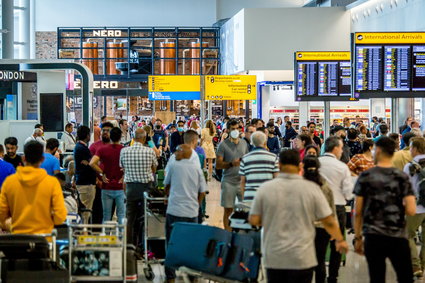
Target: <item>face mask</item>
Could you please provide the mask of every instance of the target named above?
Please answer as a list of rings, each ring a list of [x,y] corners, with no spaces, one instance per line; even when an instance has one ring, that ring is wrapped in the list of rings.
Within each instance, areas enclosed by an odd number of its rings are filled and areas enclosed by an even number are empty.
[[[158,130],[162,129],[161,128],[161,126],[157,125],[156,128]]]
[[[232,130],[230,133],[230,137],[233,139],[237,139],[239,136],[239,131],[237,130]]]
[[[183,132],[184,130],[184,128],[180,127],[177,128],[179,132]]]

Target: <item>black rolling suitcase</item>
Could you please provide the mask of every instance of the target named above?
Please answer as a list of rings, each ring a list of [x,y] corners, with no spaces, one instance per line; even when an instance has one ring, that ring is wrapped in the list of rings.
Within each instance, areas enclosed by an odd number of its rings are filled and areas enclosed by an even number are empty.
[[[46,282],[47,279],[50,283],[62,282],[61,283],[69,282],[69,276],[67,271],[59,267],[56,263],[51,260],[50,255],[49,244],[45,237],[32,235],[0,235],[0,249],[1,255],[0,259],[1,269],[0,277],[2,282]]]

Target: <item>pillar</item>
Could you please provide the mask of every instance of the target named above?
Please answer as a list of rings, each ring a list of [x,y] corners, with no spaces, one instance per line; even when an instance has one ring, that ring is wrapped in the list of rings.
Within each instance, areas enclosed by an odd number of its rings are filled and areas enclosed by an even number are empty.
[[[4,33],[2,33],[2,59],[14,59],[14,0],[2,0],[2,29],[7,31]]]
[[[398,100],[398,104],[396,108],[395,109],[396,111],[395,120],[392,116],[391,119],[396,121],[392,122],[392,124],[396,127],[391,129],[391,132],[398,132],[398,127],[399,127],[405,123],[405,121],[409,116],[414,117],[414,113],[415,107],[414,108],[415,101],[414,103],[414,98],[395,98]],[[392,111],[392,115],[393,113],[393,109],[391,109]]]
[[[310,106],[309,102],[299,102],[299,127],[304,126],[306,126],[306,121],[310,120]]]

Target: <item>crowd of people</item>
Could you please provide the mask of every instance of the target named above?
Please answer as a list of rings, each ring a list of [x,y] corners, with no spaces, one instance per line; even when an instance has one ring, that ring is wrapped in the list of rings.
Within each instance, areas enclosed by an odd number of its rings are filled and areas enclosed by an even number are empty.
[[[94,121],[92,132],[87,126],[74,127],[72,123],[67,124],[60,140],[53,138],[45,139],[43,125],[37,123],[33,132],[25,141],[22,156],[18,154],[18,139],[9,136],[0,147],[0,220],[2,229],[18,233],[49,233],[54,226],[63,223],[67,213],[73,210],[66,202],[65,189],[77,192],[82,206],[87,209],[83,214],[83,222],[101,223],[115,218],[120,222],[127,217],[128,241],[143,251],[143,195],[156,186],[156,171],[165,169],[165,193],[168,197],[166,215],[166,237],[168,241],[174,222],[203,222],[201,205],[208,190],[208,182],[215,178],[220,182],[224,229],[231,231],[229,219],[238,202],[250,207],[250,224],[263,227],[264,265],[267,271],[268,282],[311,282],[314,275],[316,282],[337,282],[343,253],[347,252],[348,246],[344,236],[347,223],[353,221],[355,252],[366,255],[371,282],[385,282],[385,259],[390,258],[400,282],[413,282],[413,276],[421,276],[425,266],[425,248],[418,254],[415,239],[419,226],[425,234],[425,139],[417,121],[409,117],[397,133],[391,133],[385,121],[376,117],[366,126],[358,116],[352,122],[346,117],[340,125],[339,120],[333,120],[330,136],[325,139],[314,121],[310,121],[296,130],[289,116],[266,121],[259,119],[232,119],[227,117],[208,120],[202,125],[196,116],[167,123],[153,117],[147,121],[133,116],[130,122],[124,119],[109,121],[104,117]],[[172,283],[176,275],[172,268],[166,267],[166,278]],[[346,205],[352,205],[356,216],[347,220]],[[328,273],[325,264],[326,250],[331,241]]]

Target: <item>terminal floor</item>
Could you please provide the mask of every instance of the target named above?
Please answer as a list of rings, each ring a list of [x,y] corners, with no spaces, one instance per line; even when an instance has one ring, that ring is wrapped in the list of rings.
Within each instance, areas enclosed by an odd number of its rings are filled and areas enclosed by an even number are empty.
[[[339,282],[344,283],[364,283],[369,282],[368,270],[365,258],[364,257],[354,253],[352,245],[350,244],[350,251],[347,256],[346,265],[340,268],[340,278]],[[207,196],[207,213],[210,217],[205,221],[210,225],[211,225],[223,228],[223,224],[222,217],[223,213],[223,209],[220,205],[220,183],[214,180],[209,183],[209,193]],[[153,282],[157,283],[164,282],[165,276],[162,265],[153,266],[155,277]],[[387,261],[387,283],[393,283],[397,282],[395,273],[389,261]],[[142,270],[143,267],[141,262],[139,265],[139,278],[138,282],[152,282],[145,279]],[[184,282],[180,277],[176,279],[176,283]],[[352,242],[352,235],[348,235],[349,244],[350,243]],[[422,278],[415,281],[417,283],[425,282]],[[200,280],[197,282],[208,282],[205,280]],[[259,282],[267,282],[264,279]]]

